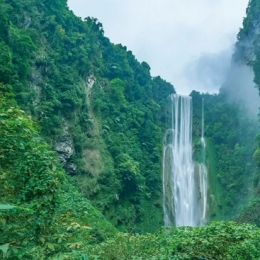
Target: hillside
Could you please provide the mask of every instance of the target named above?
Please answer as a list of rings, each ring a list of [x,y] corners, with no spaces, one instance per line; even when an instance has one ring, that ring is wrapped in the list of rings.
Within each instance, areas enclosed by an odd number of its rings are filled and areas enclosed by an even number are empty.
[[[140,231],[150,231],[162,225],[160,165],[161,147],[161,138],[163,131],[164,101],[169,94],[174,92],[173,86],[158,77],[154,78],[150,77],[149,66],[146,62],[139,63],[131,52],[121,45],[114,45],[104,35],[102,25],[95,19],[88,18],[83,21],[67,9],[66,1],[33,1],[2,1],[1,6],[1,65],[1,83],[12,84],[18,105],[39,122],[43,136],[57,154],[67,173],[72,176],[83,194],[117,226],[133,229],[137,229],[136,222]],[[145,217],[152,214],[153,218]]]
[[[209,172],[209,185],[208,226],[193,228],[163,228],[161,164],[162,158],[162,138],[165,131],[167,118],[165,106],[167,97],[176,92],[172,85],[159,77],[151,77],[149,65],[145,61],[139,62],[127,47],[113,43],[106,37],[101,23],[96,18],[78,18],[70,11],[65,0],[8,0],[0,0],[0,195],[0,247],[1,257],[9,259],[215,259],[257,259],[260,253],[260,232],[254,224],[259,226],[260,148],[259,136],[255,137],[259,131],[257,119],[247,112],[246,101],[235,98],[231,89],[243,90],[250,88],[245,84],[236,85],[232,80],[224,83],[218,96],[192,91],[193,105],[193,157],[199,162],[200,147],[198,143],[201,133],[201,99],[205,100],[205,136],[207,145],[206,165]],[[260,90],[259,24],[260,10],[260,0],[251,0],[249,4],[242,28],[239,32],[229,76],[233,73],[233,66],[248,67],[254,76],[255,83]],[[214,220],[229,221],[234,219],[252,224],[239,224],[232,222],[209,224]]]

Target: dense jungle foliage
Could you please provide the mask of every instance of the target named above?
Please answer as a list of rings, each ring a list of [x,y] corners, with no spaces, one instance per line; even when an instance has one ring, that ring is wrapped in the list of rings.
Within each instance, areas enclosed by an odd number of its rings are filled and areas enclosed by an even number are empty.
[[[259,172],[253,157],[256,146],[255,137],[259,130],[259,125],[255,117],[251,117],[241,108],[240,104],[232,103],[228,102],[228,96],[223,92],[217,95],[203,94],[193,91],[191,95],[193,99],[193,122],[194,150],[200,152],[200,143],[198,139],[201,133],[201,99],[204,98],[204,109],[205,131],[207,155],[206,162],[209,174],[210,192],[210,214],[209,218],[212,220],[228,220],[239,214],[252,196],[259,181]]]
[[[17,108],[11,86],[5,85],[0,88],[0,110],[1,126],[0,130],[1,180],[1,197],[4,204],[0,204],[0,218],[1,228],[0,248],[3,259],[195,259],[199,258],[222,259],[246,259],[255,259],[260,253],[260,229],[250,225],[240,225],[233,223],[215,223],[206,227],[183,229],[170,228],[159,231],[155,234],[135,235],[120,233],[84,198],[79,193],[70,183],[54,154],[37,132],[38,125],[31,120],[25,113]],[[12,206],[6,203],[11,203],[17,206]]]
[[[238,41],[236,45],[236,50],[234,56],[237,61],[244,62],[253,69],[254,73],[254,81],[260,93],[260,44],[259,31],[258,31],[260,19],[260,1],[256,0],[250,0],[246,12],[246,17],[244,18],[243,25],[238,34]],[[256,145],[257,146],[253,156],[255,162],[257,166],[254,177],[254,191],[253,197],[243,211],[237,218],[238,221],[244,222],[248,222],[260,225],[259,218],[260,220],[260,175],[259,171],[260,161],[260,139],[259,134],[255,137]],[[259,119],[259,112],[258,117]]]
[[[67,9],[66,1],[1,1],[1,32],[0,82],[12,85],[17,103],[40,124],[42,134],[54,150],[61,149],[59,157],[68,174],[73,175],[83,195],[92,200],[95,206],[105,214],[113,224],[124,229],[135,229],[141,232],[154,230],[162,225],[160,162],[161,150],[161,137],[163,133],[163,110],[164,101],[168,95],[174,92],[173,86],[158,77],[154,78],[150,77],[149,66],[146,62],[139,63],[126,47],[112,44],[103,34],[102,26],[96,19],[87,18],[83,21]]]
[[[0,195],[0,259],[189,259],[257,259],[260,254],[260,231],[255,225],[215,222],[206,227],[190,228],[162,228],[161,187],[161,173],[162,138],[165,128],[164,104],[168,95],[176,92],[173,86],[159,77],[151,77],[149,65],[145,62],[140,63],[125,46],[112,44],[104,35],[102,24],[95,18],[80,19],[69,10],[65,0],[8,0],[0,0]],[[239,214],[251,197],[255,197],[237,218],[241,222],[249,222],[260,226],[259,167],[260,140],[256,137],[259,147],[255,150],[256,123],[241,111],[241,106],[228,103],[224,92],[217,95],[201,94],[193,90],[194,118],[194,153],[200,149],[197,141],[201,132],[201,99],[205,100],[205,135],[207,142],[207,164],[210,176],[210,201],[209,220],[229,220]],[[252,67],[255,74],[255,82],[259,86],[259,49],[254,31],[259,14],[260,0],[250,1],[243,27],[238,35],[237,52],[234,57]],[[255,36],[252,50],[256,58],[250,61],[243,40]]]
[[[83,240],[93,244],[117,233],[115,228],[85,199],[79,193],[76,188],[71,185],[56,157],[54,152],[50,150],[47,144],[39,135],[37,131],[38,125],[27,116],[24,111],[18,109],[14,100],[11,85],[0,86],[0,154],[1,162],[0,166],[1,186],[0,192],[1,196],[0,213],[0,249],[4,258],[19,259],[44,259],[61,251],[65,253],[81,246]]]

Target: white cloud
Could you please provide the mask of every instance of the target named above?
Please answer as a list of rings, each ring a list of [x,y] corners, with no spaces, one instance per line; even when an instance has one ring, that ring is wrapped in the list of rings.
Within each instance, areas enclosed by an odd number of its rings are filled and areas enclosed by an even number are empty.
[[[159,0],[68,0],[68,4],[75,14],[83,18],[89,16],[97,18],[103,25],[105,31],[105,35],[114,43],[120,43],[132,51],[139,61],[147,61],[151,67],[151,72],[153,76],[158,75],[175,85],[178,93],[188,94],[194,87],[189,85],[188,73],[184,73],[192,60],[198,58],[206,53],[215,54],[222,52],[227,49],[235,42],[238,31],[241,26],[248,0]],[[216,91],[220,86],[208,87],[203,83],[198,91]]]

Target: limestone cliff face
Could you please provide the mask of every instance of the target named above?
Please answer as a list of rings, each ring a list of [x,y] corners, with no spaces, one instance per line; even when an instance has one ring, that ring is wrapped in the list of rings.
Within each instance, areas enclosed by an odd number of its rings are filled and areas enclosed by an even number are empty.
[[[61,126],[60,131],[61,129],[62,134],[58,135],[55,139],[53,148],[56,152],[59,159],[67,173],[73,175],[77,174],[77,165],[73,161],[73,156],[75,156],[75,152],[73,136],[74,134],[70,126],[71,122],[67,118],[63,117]],[[89,108],[88,114],[90,118],[85,120],[91,127],[94,123],[94,118],[93,120],[94,115],[91,106],[91,91],[96,81],[95,77],[92,73],[92,75],[88,76],[84,82],[83,80],[82,87],[85,93],[86,102]],[[91,156],[87,156],[86,149],[84,153],[84,167],[88,172],[91,165],[93,166],[92,160]],[[35,86],[35,91],[38,96],[38,103],[40,99],[39,89]],[[86,131],[85,135],[89,134],[91,136],[90,131]],[[76,113],[74,121],[78,116]],[[99,168],[98,172],[97,174],[101,173]],[[98,126],[96,123],[96,129]],[[100,157],[99,160],[103,160]]]
[[[56,152],[59,160],[63,166],[67,173],[72,174],[72,175],[76,173],[76,169],[77,169],[76,165],[71,161],[72,156],[74,152],[73,141],[72,137],[68,134],[64,134],[57,138],[56,143],[55,141],[54,149]]]

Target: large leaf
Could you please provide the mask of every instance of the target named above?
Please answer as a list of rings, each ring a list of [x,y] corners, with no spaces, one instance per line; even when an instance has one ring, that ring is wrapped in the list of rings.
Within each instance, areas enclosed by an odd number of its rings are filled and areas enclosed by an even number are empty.
[[[5,256],[9,248],[9,244],[8,243],[6,244],[0,245],[0,251],[1,249],[3,253]]]
[[[0,210],[9,210],[14,208],[17,206],[13,206],[8,204],[0,204]]]

